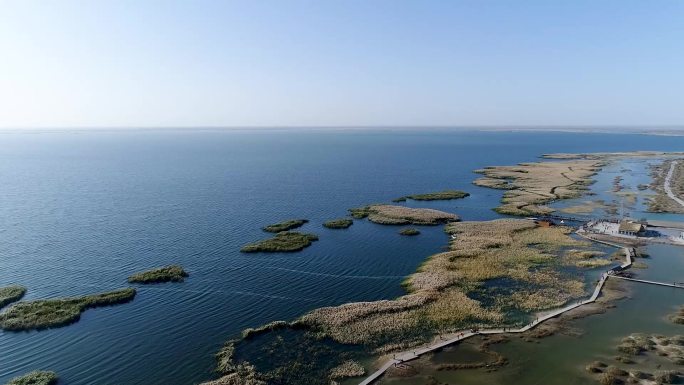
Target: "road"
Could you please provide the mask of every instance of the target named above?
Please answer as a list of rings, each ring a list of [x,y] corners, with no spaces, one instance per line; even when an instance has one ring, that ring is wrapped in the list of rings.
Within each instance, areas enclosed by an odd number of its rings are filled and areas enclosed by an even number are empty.
[[[679,204],[684,207],[684,200],[681,199],[676,196],[673,192],[671,188],[671,181],[675,168],[677,164],[677,161],[672,161],[670,168],[664,182],[664,189],[665,191],[668,196]]]

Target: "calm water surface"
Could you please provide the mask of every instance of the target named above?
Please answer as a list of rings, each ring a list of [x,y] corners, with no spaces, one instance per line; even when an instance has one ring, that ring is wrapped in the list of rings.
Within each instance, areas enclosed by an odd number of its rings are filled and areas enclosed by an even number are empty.
[[[26,300],[86,294],[128,286],[125,278],[133,272],[170,263],[181,263],[192,276],[184,283],[140,287],[133,303],[86,311],[78,324],[40,332],[0,333],[0,383],[36,368],[58,371],[63,385],[100,384],[193,384],[211,378],[215,353],[224,341],[237,335],[242,329],[281,319],[290,320],[313,308],[354,301],[392,298],[402,294],[400,281],[425,258],[446,246],[447,238],[439,227],[425,228],[419,237],[400,237],[395,228],[358,221],[348,230],[327,230],[320,225],[326,220],[344,216],[347,208],[387,201],[402,195],[452,188],[468,191],[473,196],[459,201],[407,203],[415,207],[429,207],[455,212],[467,220],[484,220],[498,217],[490,208],[496,206],[502,192],[473,186],[474,168],[535,160],[541,153],[647,150],[682,151],[684,138],[609,134],[477,132],[459,131],[317,131],[290,130],[257,132],[235,131],[171,131],[0,133],[0,285],[19,283],[29,288]],[[259,228],[275,221],[301,217],[311,219],[301,230],[318,233],[321,240],[298,254],[240,254],[240,246],[266,236]]]

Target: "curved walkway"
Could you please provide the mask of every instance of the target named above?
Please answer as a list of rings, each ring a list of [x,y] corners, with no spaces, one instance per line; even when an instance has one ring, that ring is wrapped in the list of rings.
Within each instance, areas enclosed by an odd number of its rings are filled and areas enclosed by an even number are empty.
[[[675,168],[677,164],[677,161],[671,161],[670,168],[665,179],[664,184],[664,189],[666,193],[671,199],[675,201],[679,204],[684,207],[684,201],[676,196],[673,192],[671,188],[671,181]]]
[[[518,329],[504,328],[476,330],[478,331],[468,330],[451,334],[454,338],[444,339],[440,336],[440,341],[430,345],[397,354],[359,384],[360,385],[367,385],[372,383],[382,376],[388,369],[394,365],[415,359],[423,355],[434,351],[476,335],[485,335],[509,333],[520,333],[525,332],[535,327],[545,321],[558,316],[566,312],[587,304],[595,302],[599,295],[607,279],[615,273],[628,268],[632,266],[632,259],[635,254],[634,248],[625,247],[608,242],[598,241],[613,246],[623,248],[625,255],[625,262],[619,266],[614,267],[603,273],[591,297],[585,300],[577,302],[543,315],[532,322]],[[592,239],[580,234],[583,237],[596,241]]]

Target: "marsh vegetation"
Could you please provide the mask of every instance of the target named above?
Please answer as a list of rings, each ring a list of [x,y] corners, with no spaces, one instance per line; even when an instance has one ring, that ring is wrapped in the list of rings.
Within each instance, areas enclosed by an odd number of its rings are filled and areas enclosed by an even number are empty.
[[[132,288],[124,289],[86,296],[57,299],[40,300],[20,302],[13,305],[0,313],[0,327],[5,330],[16,331],[51,328],[65,326],[79,320],[82,312],[90,308],[107,306],[129,302],[135,297],[136,291]]]
[[[349,227],[353,224],[353,220],[348,218],[341,218],[339,219],[338,219],[327,221],[323,224],[324,227],[332,229],[345,229]]]
[[[454,214],[432,209],[422,208],[412,208],[395,205],[371,205],[365,207],[350,209],[349,211],[354,218],[368,218],[369,221],[380,224],[389,225],[406,225],[410,224],[417,225],[437,225],[457,221],[461,218]]]
[[[16,301],[20,300],[24,296],[26,292],[26,288],[22,286],[18,285],[11,285],[4,287],[0,287],[0,309],[9,304]]]
[[[677,367],[684,364],[684,336],[678,335],[669,337],[661,335],[652,335],[636,333],[623,338],[616,350],[621,354],[615,357],[616,365],[609,365],[597,361],[587,366],[586,370],[596,375],[597,381],[601,384],[621,384],[625,383],[636,384],[668,384],[679,383],[682,374],[677,370],[667,370],[663,366]],[[617,366],[618,364],[637,365],[640,370],[626,370]]]
[[[461,199],[469,196],[469,193],[458,190],[447,190],[443,191],[430,193],[409,195],[398,198],[393,200],[395,202],[403,202],[409,199],[412,200],[423,201],[446,200]]]
[[[309,222],[305,219],[292,219],[294,220],[289,220],[266,226],[261,229],[267,232],[278,233],[284,231],[286,231],[300,227]]]
[[[313,241],[318,241],[318,236],[314,234],[301,233],[297,232],[283,231],[270,238],[258,241],[254,243],[248,244],[242,247],[241,252],[249,253],[258,252],[293,252],[301,250],[311,245]]]
[[[181,282],[190,275],[179,265],[171,265],[162,267],[134,274],[127,278],[129,283],[139,283],[146,284],[168,282]]]
[[[485,176],[472,182],[478,186],[508,190],[504,194],[500,206],[495,209],[498,213],[513,215],[541,215],[548,214],[554,210],[544,205],[550,202],[561,199],[575,198],[581,196],[593,182],[592,178],[601,168],[604,164],[602,160],[593,160],[580,159],[558,162],[546,162],[522,163],[515,166],[494,166],[474,171]]]
[[[412,228],[405,228],[399,231],[400,236],[401,235],[408,236],[415,236],[420,234],[420,232],[418,229]]]
[[[50,371],[33,371],[29,373],[21,376],[13,378],[5,385],[52,385],[56,383],[58,379],[57,373]]]
[[[485,222],[455,222],[447,224],[445,231],[454,237],[448,251],[431,256],[403,283],[408,293],[393,300],[350,303],[338,306],[319,308],[290,323],[281,323],[245,333],[245,338],[229,341],[219,355],[219,369],[226,375],[247,375],[267,382],[276,375],[294,378],[302,375],[298,364],[293,367],[293,357],[309,351],[325,351],[330,344],[337,346],[334,350],[346,352],[344,362],[360,352],[386,353],[425,343],[435,336],[469,327],[481,327],[510,325],[520,320],[519,315],[559,306],[584,294],[584,282],[563,272],[561,268],[569,263],[564,253],[568,249],[587,257],[599,255],[590,249],[590,243],[570,238],[571,229],[560,226],[543,228],[528,220],[496,220]],[[337,360],[334,366],[314,367],[305,367],[310,373],[328,373],[309,384],[325,384],[333,369],[343,363]],[[291,359],[277,358],[278,362],[268,361],[262,358],[275,353],[273,349]],[[499,285],[495,282],[506,282],[507,288],[506,294],[499,292]]]

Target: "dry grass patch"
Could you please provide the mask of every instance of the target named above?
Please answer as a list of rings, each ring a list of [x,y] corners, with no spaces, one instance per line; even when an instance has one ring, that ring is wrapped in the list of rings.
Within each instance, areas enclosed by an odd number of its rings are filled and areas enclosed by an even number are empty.
[[[350,209],[351,215],[355,218],[362,218],[367,217],[371,222],[388,225],[406,225],[410,224],[417,225],[436,225],[460,220],[458,216],[454,214],[432,209],[420,208],[412,208],[395,205],[372,205],[360,208]]]
[[[476,180],[474,184],[483,187],[506,189],[502,199],[502,204],[494,210],[500,213],[514,215],[539,215],[548,214],[554,210],[544,205],[555,200],[579,197],[593,181],[592,178],[604,164],[601,160],[586,160],[582,159],[557,162],[546,162],[524,163],[514,166],[494,166],[474,171],[485,176]]]
[[[334,368],[330,371],[330,379],[338,379],[354,377],[362,376],[366,373],[365,369],[361,364],[356,361],[352,360],[347,360],[338,366]]]

